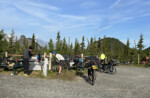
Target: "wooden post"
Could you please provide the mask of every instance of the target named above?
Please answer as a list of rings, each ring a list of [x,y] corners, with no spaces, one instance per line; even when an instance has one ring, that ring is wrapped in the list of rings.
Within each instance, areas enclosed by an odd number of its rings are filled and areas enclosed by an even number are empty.
[[[8,52],[5,52],[5,57],[8,57]]]
[[[44,53],[44,62],[43,71],[45,67],[45,63],[46,53]]]
[[[51,69],[51,63],[52,59],[51,61],[52,57],[52,53],[50,53],[49,56],[49,72]]]
[[[81,56],[82,62],[83,60],[83,54],[82,52]]]
[[[138,53],[138,65],[140,62],[140,57]]]
[[[45,62],[46,54],[46,53],[44,53],[44,60]]]
[[[45,58],[43,71],[43,74],[46,78],[47,74],[48,62],[48,58]]]

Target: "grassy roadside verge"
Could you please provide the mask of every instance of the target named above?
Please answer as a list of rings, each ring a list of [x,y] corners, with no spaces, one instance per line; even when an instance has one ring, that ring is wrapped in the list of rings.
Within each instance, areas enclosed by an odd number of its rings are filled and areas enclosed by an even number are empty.
[[[137,64],[131,64],[127,65],[118,65],[121,66],[133,67],[146,68],[150,68],[150,66],[143,65]]]
[[[34,78],[49,79],[57,79],[67,81],[72,81],[76,79],[76,77],[85,73],[86,73],[86,70],[85,70],[82,72],[78,72],[75,70],[70,70],[72,71],[67,70],[63,70],[61,74],[62,75],[56,75],[57,73],[57,71],[54,72],[48,71],[47,77],[44,76],[42,71],[31,71],[29,76],[30,78]],[[10,75],[14,72],[12,70],[6,71],[1,68],[0,71],[0,75]],[[21,69],[18,69],[17,77],[18,76],[23,76],[24,73],[23,72]]]

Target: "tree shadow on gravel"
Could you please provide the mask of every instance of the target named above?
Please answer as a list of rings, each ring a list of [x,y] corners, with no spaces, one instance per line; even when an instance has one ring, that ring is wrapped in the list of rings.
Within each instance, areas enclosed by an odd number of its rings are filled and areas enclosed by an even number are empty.
[[[83,72],[78,72],[77,70],[76,75],[79,76],[84,79],[84,81],[90,84],[88,81],[88,77],[86,75],[85,76]]]

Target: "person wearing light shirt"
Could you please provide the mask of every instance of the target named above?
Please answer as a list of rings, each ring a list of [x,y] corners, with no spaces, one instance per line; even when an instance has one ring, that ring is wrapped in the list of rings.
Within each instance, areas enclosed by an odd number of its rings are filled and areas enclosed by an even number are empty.
[[[52,53],[54,57],[55,55],[56,59],[56,60],[59,64],[59,72],[56,74],[59,75],[61,74],[62,66],[64,65],[65,61],[63,60],[65,60],[63,56],[60,54],[56,54],[56,52],[54,50]]]

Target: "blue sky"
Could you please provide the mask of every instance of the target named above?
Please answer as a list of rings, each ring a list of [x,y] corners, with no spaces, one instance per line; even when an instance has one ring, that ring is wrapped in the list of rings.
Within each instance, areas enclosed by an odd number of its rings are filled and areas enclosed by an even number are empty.
[[[51,37],[55,42],[57,33],[60,30],[61,38],[65,38],[69,39],[69,36],[73,43],[76,37],[81,42],[83,34],[87,40],[91,38],[89,37],[94,37],[98,39],[98,37],[103,38],[105,34],[107,38],[108,37],[112,37],[117,38],[123,42],[126,43],[128,37],[133,48],[134,39],[137,44],[140,34],[142,33],[144,37],[144,43],[145,47],[150,47],[150,0],[0,0],[0,29],[4,29],[5,33],[11,33],[13,27],[15,34],[19,36],[23,34],[28,37],[32,37],[33,32],[36,36],[45,41],[49,41]]]

